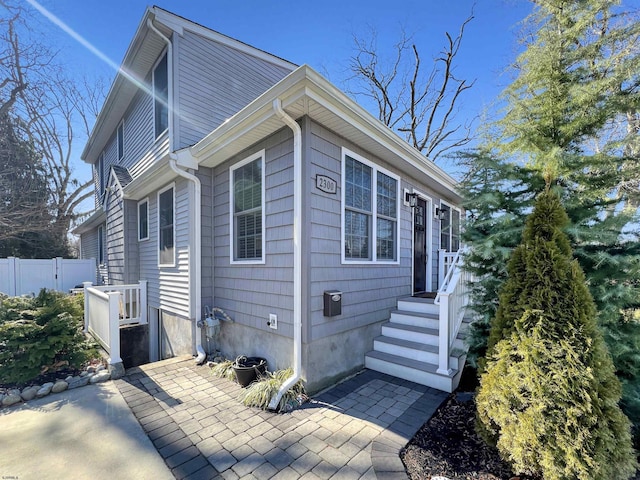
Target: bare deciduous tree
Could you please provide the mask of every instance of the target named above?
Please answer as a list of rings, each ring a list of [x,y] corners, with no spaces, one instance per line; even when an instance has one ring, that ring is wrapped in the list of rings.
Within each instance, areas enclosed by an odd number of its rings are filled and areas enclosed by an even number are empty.
[[[377,107],[379,120],[404,135],[407,141],[433,161],[445,153],[468,144],[471,140],[471,120],[461,124],[455,120],[460,96],[476,82],[459,78],[454,74],[456,58],[460,49],[466,25],[474,18],[472,14],[462,24],[456,38],[445,31],[446,44],[442,51],[435,57],[430,71],[425,75],[419,48],[403,30],[400,39],[393,47],[393,59],[386,64],[379,51],[376,32],[372,31],[369,39],[354,37],[355,53],[350,59],[349,68],[353,75],[350,80],[349,92],[357,97],[362,96],[372,100]]]
[[[104,96],[104,82],[95,82],[70,80],[59,63],[56,52],[46,42],[37,28],[38,23],[32,12],[21,5],[7,0],[0,0],[0,113],[5,113],[17,120],[14,124],[20,129],[20,137],[28,141],[39,157],[48,182],[49,192],[48,209],[51,215],[51,224],[47,227],[57,242],[66,245],[68,232],[73,223],[82,213],[77,210],[84,200],[91,197],[91,180],[81,181],[76,178],[73,164],[78,150],[77,143],[85,141],[97,113],[95,107]]]

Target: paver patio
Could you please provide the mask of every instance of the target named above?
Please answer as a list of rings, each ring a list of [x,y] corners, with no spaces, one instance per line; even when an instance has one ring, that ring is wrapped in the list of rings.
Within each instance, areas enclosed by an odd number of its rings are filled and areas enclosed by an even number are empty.
[[[346,479],[407,479],[405,469],[399,457],[400,450],[446,398],[446,393],[373,371],[366,370],[346,381],[316,396],[302,407],[286,414],[277,414],[243,406],[238,400],[242,389],[234,382],[214,377],[207,366],[196,366],[192,359],[181,358],[158,362],[129,370],[124,378],[115,382],[139,422],[175,476],[179,479]]]

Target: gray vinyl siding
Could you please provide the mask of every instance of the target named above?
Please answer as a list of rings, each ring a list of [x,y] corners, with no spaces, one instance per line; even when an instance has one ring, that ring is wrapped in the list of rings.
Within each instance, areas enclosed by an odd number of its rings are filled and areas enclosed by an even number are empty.
[[[291,337],[293,330],[293,142],[290,130],[283,129],[264,141],[216,168],[213,177],[213,199],[215,304],[227,312],[237,323],[278,335]],[[229,170],[230,166],[265,148],[265,225],[266,245],[264,253],[266,263],[245,265],[230,262],[230,240]],[[269,313],[278,314],[278,330],[271,330],[267,325]]]
[[[151,307],[164,309],[169,312],[189,318],[189,277],[188,273],[189,253],[189,224],[191,217],[191,212],[189,208],[189,198],[192,189],[184,178],[176,178],[174,186],[174,222],[175,244],[175,267],[158,267],[158,198],[157,191],[149,195],[149,240],[139,241],[139,265],[140,279],[148,281],[148,302]]]
[[[98,248],[98,237],[99,231],[97,227],[96,228],[86,232],[80,235],[81,255],[81,259],[94,259],[96,268],[96,273],[98,270],[98,259],[99,255]],[[97,274],[96,278],[100,278]]]
[[[124,155],[121,165],[132,171],[138,172],[144,170],[148,165],[134,167],[143,157],[148,150],[153,146],[155,140],[154,135],[153,100],[151,95],[141,90],[134,98],[125,115],[124,122]],[[149,84],[149,76],[144,82]],[[132,176],[137,176],[132,173]]]
[[[308,154],[309,172],[308,181],[313,182],[317,174],[328,176],[338,182],[337,194],[328,194],[317,189],[313,183],[308,196],[311,211],[308,225],[310,240],[310,294],[309,313],[311,324],[308,334],[309,342],[388,319],[390,309],[394,308],[398,297],[409,294],[411,287],[411,216],[408,208],[401,203],[399,224],[400,264],[373,263],[369,264],[341,264],[342,245],[341,240],[341,148],[345,147],[361,155],[368,160],[402,177],[401,173],[394,167],[358,148],[315,122],[309,122],[311,126],[306,138],[309,143]],[[323,294],[325,290],[337,290],[343,292],[342,303],[342,315],[330,318],[323,316]],[[402,189],[404,184],[397,186]]]
[[[185,31],[183,36],[174,35],[174,43],[175,101],[178,114],[174,116],[175,148],[180,148],[194,144],[292,71],[191,32]]]
[[[130,284],[137,283],[139,279],[139,261],[138,242],[137,205],[137,201],[126,200],[124,203],[124,236],[125,258],[125,283]]]
[[[106,228],[106,256],[109,274],[108,275],[109,284],[120,285],[125,283],[125,252],[124,229],[124,202],[121,200],[119,191],[113,192],[108,191],[105,199],[107,215]]]
[[[214,307],[214,269],[213,250],[214,246],[213,211],[213,171],[209,168],[202,167],[196,172],[201,184],[201,278],[202,306]]]

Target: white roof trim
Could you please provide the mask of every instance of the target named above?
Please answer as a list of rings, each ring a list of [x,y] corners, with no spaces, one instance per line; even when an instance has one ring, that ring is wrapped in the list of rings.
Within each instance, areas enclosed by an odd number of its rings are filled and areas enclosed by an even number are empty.
[[[359,130],[411,165],[432,178],[457,196],[456,188],[457,182],[452,177],[390,129],[307,65],[303,65],[279,82],[189,149],[192,155],[200,161],[224,149],[252,129],[274,116],[272,105],[273,99],[280,98],[285,108],[304,97],[314,101],[345,121],[358,126]]]

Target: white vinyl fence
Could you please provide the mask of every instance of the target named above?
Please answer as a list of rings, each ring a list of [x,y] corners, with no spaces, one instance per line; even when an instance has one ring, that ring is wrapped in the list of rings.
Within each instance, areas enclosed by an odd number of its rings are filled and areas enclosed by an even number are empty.
[[[43,288],[65,292],[87,281],[96,283],[96,266],[95,259],[64,259],[59,257],[51,259],[24,259],[9,257],[0,260],[0,292],[13,296],[28,294],[37,294]]]

